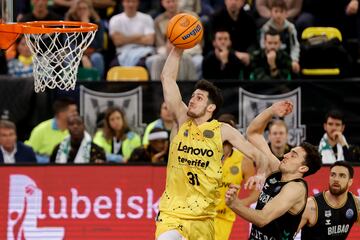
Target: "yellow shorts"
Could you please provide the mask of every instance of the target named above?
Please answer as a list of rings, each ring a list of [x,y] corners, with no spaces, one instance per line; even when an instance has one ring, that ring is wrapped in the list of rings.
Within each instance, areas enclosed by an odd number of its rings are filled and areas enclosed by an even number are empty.
[[[185,239],[190,240],[214,240],[215,231],[214,226],[214,220],[211,218],[195,220],[191,219],[184,219],[172,216],[162,212],[160,212],[156,220],[156,231],[155,235],[157,239],[161,234],[171,230],[177,230]]]
[[[232,229],[233,226],[233,222],[220,218],[215,218],[215,240],[228,240],[230,236]]]

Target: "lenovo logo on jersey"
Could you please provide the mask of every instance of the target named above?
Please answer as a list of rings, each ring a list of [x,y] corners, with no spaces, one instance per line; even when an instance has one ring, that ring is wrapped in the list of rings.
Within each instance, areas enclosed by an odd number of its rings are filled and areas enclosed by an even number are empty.
[[[181,152],[189,153],[193,155],[199,155],[204,156],[211,157],[215,154],[214,153],[211,149],[206,149],[198,148],[188,147],[187,145],[183,145],[182,147],[182,142],[179,142],[178,148],[177,150]]]
[[[201,26],[199,23],[191,32],[183,36],[182,39],[185,40],[189,38],[191,36],[196,36],[197,33],[200,32],[201,28]]]
[[[44,239],[45,235],[47,240],[51,240],[64,239],[65,234],[63,227],[38,227],[38,218],[40,218],[42,206],[42,191],[38,188],[33,180],[23,175],[11,175],[10,179],[9,200],[7,236],[7,240],[28,239]]]

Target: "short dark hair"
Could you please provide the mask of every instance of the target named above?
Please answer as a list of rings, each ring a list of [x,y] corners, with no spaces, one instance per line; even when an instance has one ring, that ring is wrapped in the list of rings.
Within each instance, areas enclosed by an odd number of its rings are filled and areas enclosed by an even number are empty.
[[[281,9],[283,10],[287,10],[287,6],[285,1],[283,0],[272,0],[270,7],[271,9],[276,7]]]
[[[73,99],[64,97],[65,98],[60,98],[56,100],[55,101],[53,105],[53,110],[55,115],[56,115],[61,112],[66,111],[69,105],[76,105],[75,101]]]
[[[318,148],[311,144],[306,142],[304,142],[300,144],[300,147],[304,149],[306,153],[305,158],[305,164],[309,169],[305,174],[304,172],[304,177],[311,175],[315,173],[320,169],[322,165],[322,161],[321,156],[318,150]]]
[[[11,129],[15,131],[16,133],[16,126],[13,122],[6,120],[0,120],[0,129]]]
[[[223,98],[220,89],[217,87],[212,83],[206,80],[201,80],[197,82],[195,86],[195,90],[198,89],[208,92],[208,98],[210,101],[212,103],[216,105],[216,108],[214,112],[213,113],[213,117],[217,114],[219,110],[223,103]]]
[[[330,171],[333,167],[338,166],[344,167],[348,169],[350,179],[352,179],[354,175],[354,170],[350,163],[349,163],[345,161],[337,161],[331,165],[330,169]]]
[[[274,36],[275,36],[279,35],[280,37],[280,35],[279,31],[278,31],[275,29],[271,27],[265,32],[265,39],[267,35]]]
[[[223,113],[225,114],[221,114],[218,119],[219,122],[223,122],[226,123],[235,128],[236,126],[236,119],[234,115],[227,113]]]
[[[328,118],[332,118],[334,119],[341,120],[344,125],[344,116],[343,112],[337,109],[334,109],[330,110],[330,111],[326,113],[324,121],[325,124],[327,122]]]

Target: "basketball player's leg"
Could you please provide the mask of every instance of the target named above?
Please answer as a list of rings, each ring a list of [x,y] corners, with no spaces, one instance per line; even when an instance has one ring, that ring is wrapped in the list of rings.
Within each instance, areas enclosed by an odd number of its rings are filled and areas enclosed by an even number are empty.
[[[189,240],[214,240],[215,238],[215,234],[214,219],[212,218],[206,218],[208,219],[192,220],[188,220],[188,221],[185,226],[186,226],[186,238]]]
[[[158,238],[157,236],[157,240],[187,240],[176,230],[172,230],[162,233]]]
[[[164,213],[160,212],[156,218],[156,229],[155,236],[157,240],[185,240],[184,226],[183,225],[184,220],[174,217]]]

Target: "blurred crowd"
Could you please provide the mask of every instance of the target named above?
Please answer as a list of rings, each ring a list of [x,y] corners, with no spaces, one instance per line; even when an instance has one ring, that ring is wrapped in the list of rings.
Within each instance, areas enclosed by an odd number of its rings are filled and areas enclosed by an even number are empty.
[[[28,140],[24,143],[17,140],[16,125],[8,120],[0,120],[0,164],[31,163],[51,163],[58,164],[73,163],[77,164],[92,163],[106,163],[123,164],[127,163],[138,164],[166,164],[168,155],[170,134],[174,121],[173,115],[164,102],[159,107],[159,118],[147,124],[143,134],[139,134],[130,127],[127,121],[126,114],[121,108],[114,106],[109,108],[103,113],[99,115],[97,120],[98,124],[94,136],[90,135],[85,127],[83,118],[79,116],[75,102],[69,98],[59,98],[53,103],[54,117],[38,124],[32,131]],[[324,134],[318,145],[324,164],[331,164],[338,161],[360,162],[360,151],[358,147],[348,143],[344,135],[345,125],[345,120],[341,111],[334,109],[325,114],[323,126]],[[268,142],[271,150],[281,161],[285,153],[290,151],[293,146],[288,144],[288,127],[283,119],[274,119],[268,127]],[[217,120],[236,126],[236,119],[233,115],[224,113]]]
[[[310,54],[314,46],[320,46],[330,53],[319,61],[340,69],[340,77],[349,77],[357,75],[358,54],[359,50],[358,41],[360,32],[359,9],[358,0],[17,0],[15,4],[16,8],[16,19],[21,22],[49,20],[60,20],[90,22],[98,25],[98,30],[94,40],[83,56],[80,69],[92,69],[98,72],[100,79],[106,79],[107,71],[114,66],[141,66],[147,69],[151,80],[159,80],[161,71],[171,46],[166,37],[167,23],[174,15],[184,12],[196,15],[201,19],[204,27],[203,41],[193,48],[185,51],[181,62],[179,76],[179,80],[196,80],[204,78],[210,80],[232,79],[248,80],[287,79],[303,78],[302,69],[318,62]],[[32,55],[21,36],[13,47],[1,53],[0,59],[8,64],[1,64],[0,73],[20,77],[32,76]],[[335,41],[329,41],[319,38],[310,40],[306,37],[302,37],[304,29],[315,26],[338,28],[342,36]]]

